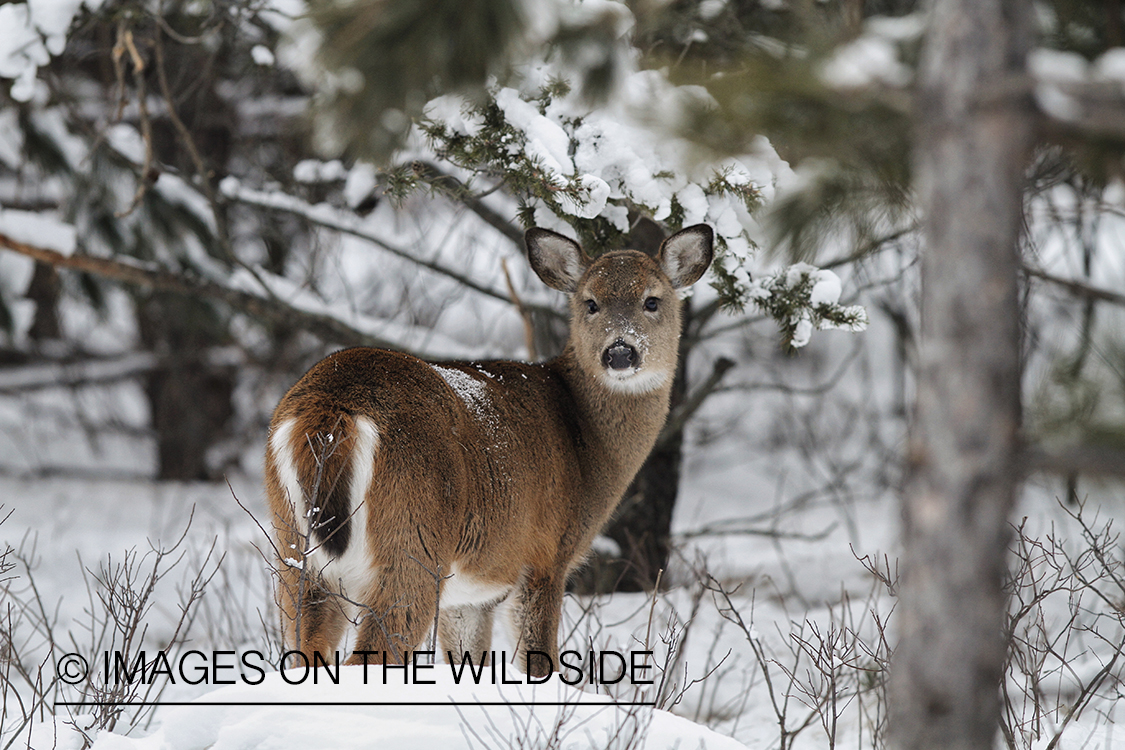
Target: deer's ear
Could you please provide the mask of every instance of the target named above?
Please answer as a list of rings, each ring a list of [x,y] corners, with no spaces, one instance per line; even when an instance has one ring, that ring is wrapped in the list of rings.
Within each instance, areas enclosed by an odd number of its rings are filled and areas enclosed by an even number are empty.
[[[578,244],[569,238],[552,231],[540,228],[530,228],[525,234],[525,241],[531,266],[541,280],[551,288],[568,293],[573,293],[577,288],[578,283],[588,264],[586,257]]]
[[[674,288],[681,289],[690,286],[700,279],[713,259],[713,229],[705,224],[698,224],[683,229],[665,240],[661,245],[657,258]]]

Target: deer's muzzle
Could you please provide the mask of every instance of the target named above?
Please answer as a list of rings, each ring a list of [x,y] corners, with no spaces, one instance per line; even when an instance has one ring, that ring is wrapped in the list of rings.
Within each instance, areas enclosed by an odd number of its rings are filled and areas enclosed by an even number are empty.
[[[622,339],[618,339],[602,353],[602,363],[606,368],[614,370],[625,370],[636,367],[639,363],[639,356],[637,350]]]

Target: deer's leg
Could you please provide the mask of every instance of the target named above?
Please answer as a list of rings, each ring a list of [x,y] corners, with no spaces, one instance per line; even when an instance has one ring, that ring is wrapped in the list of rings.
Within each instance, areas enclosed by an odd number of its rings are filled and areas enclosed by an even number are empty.
[[[330,663],[334,660],[334,652],[340,642],[347,620],[341,600],[325,589],[318,575],[287,565],[283,564],[277,594],[282,620],[283,637],[285,649],[303,652],[311,665],[314,652],[319,651],[326,661]]]
[[[513,624],[517,639],[517,667],[531,675],[545,676],[558,668],[558,629],[565,583],[565,575],[537,575],[533,573],[526,578],[515,594],[512,608]]]
[[[458,607],[442,609],[439,616],[439,639],[443,652],[448,652],[451,663],[461,663],[466,651],[475,662],[488,664],[494,613],[497,602],[480,605],[466,605]],[[477,662],[478,657],[482,662]]]
[[[349,659],[349,663],[360,663],[366,658],[367,663],[405,663],[419,646],[433,625],[437,609],[438,583],[414,555],[405,551],[401,559],[390,565],[379,566],[379,575],[360,600],[356,653]],[[368,652],[365,658],[361,652]]]

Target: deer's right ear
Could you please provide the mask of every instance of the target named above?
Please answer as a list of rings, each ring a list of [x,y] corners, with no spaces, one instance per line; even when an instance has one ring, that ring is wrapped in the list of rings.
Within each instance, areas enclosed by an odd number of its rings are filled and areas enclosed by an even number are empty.
[[[526,230],[525,239],[530,265],[542,281],[550,287],[568,293],[575,293],[579,281],[588,263],[579,245],[575,241],[555,232],[537,227]]]

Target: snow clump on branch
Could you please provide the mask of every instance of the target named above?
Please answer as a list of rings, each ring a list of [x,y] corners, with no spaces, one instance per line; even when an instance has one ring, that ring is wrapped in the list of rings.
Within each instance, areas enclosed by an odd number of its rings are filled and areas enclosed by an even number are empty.
[[[563,68],[546,62],[527,67],[520,88],[493,85],[482,102],[447,94],[428,102],[411,149],[401,154],[392,190],[405,197],[423,180],[412,166],[418,161],[452,165],[456,176],[471,190],[487,190],[500,181],[518,198],[520,222],[576,234],[585,246],[609,249],[624,246],[633,221],[644,215],[671,231],[697,223],[708,223],[716,230],[717,258],[709,276],[723,306],[736,311],[751,303],[777,319],[788,346],[803,347],[814,329],[864,330],[867,318],[862,308],[840,306],[841,283],[835,274],[802,264],[753,280],[749,270],[763,233],[755,218],[756,211],[773,198],[778,184],[793,180],[793,173],[765,138],[758,138],[749,153],[716,158],[673,132],[691,107],[706,106],[706,93],[696,87],[674,87],[660,71],[635,71],[624,77],[613,103],[592,107],[573,88]]]

